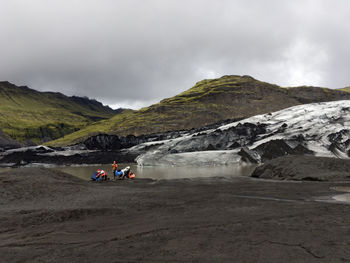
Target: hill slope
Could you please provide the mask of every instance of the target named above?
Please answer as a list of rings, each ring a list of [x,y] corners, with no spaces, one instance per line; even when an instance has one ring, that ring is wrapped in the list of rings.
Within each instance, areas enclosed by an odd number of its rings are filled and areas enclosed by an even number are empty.
[[[349,87],[345,87],[338,90],[348,92],[350,93],[350,86]]]
[[[218,79],[204,80],[199,82],[192,88],[171,98],[165,99],[156,104],[134,112],[126,112],[115,116],[109,120],[99,122],[88,127],[51,143],[51,145],[66,145],[80,142],[90,136],[102,133],[125,135],[131,134],[138,135],[175,130],[196,128],[211,124],[226,119],[249,117],[254,115],[276,111],[292,106],[308,103],[326,101],[350,99],[350,94],[342,91],[313,87],[280,88],[279,86],[259,81],[249,76],[234,76],[224,76]]]
[[[46,140],[58,138],[78,130],[93,122],[109,118],[115,115],[117,112],[110,108],[102,105],[101,103],[87,98],[75,97],[69,97],[60,93],[46,92],[41,92],[25,87],[19,87],[8,82],[0,82],[0,127],[6,135],[17,141],[22,142],[26,140],[30,140],[36,143],[40,143]]]

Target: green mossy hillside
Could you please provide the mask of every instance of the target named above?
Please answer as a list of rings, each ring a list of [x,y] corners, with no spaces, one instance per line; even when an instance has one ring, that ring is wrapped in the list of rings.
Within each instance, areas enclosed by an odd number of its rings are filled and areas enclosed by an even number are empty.
[[[342,91],[349,92],[350,94],[350,87],[345,87],[340,89],[338,89]]]
[[[109,118],[115,115],[115,111],[94,100],[78,97],[68,97],[60,93],[46,92],[41,92],[33,90],[27,87],[19,87],[8,82],[0,82],[0,127],[4,133],[16,141],[23,142],[27,140],[37,143],[41,143],[46,140],[56,139],[85,127],[93,122]]]
[[[259,81],[249,76],[241,76],[231,75],[215,79],[203,80],[195,84],[195,86],[171,98],[165,99],[156,104],[141,109],[137,111],[128,111],[115,116],[110,119],[95,123],[81,130],[49,143],[50,145],[61,146],[78,143],[93,135],[101,133],[115,134],[124,136],[129,134],[138,135],[186,129],[196,128],[215,123],[226,119],[241,118],[280,110],[288,107],[306,103],[344,99],[350,99],[350,95],[345,92],[337,91],[323,88],[309,87],[281,88],[279,86]]]

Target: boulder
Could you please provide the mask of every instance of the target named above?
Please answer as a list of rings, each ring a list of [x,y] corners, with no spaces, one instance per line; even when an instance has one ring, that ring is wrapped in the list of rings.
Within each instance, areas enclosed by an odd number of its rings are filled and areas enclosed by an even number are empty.
[[[285,140],[281,139],[276,139],[278,140],[272,140],[262,144],[253,149],[254,150],[259,153],[263,162],[279,157],[287,155],[297,155],[312,154],[313,152],[305,147],[301,144],[297,144],[296,148],[292,148]]]
[[[350,180],[350,160],[323,157],[309,156],[301,156],[289,155],[270,160],[259,166],[254,170],[251,176],[257,178],[284,180],[296,180],[319,181],[327,181]]]

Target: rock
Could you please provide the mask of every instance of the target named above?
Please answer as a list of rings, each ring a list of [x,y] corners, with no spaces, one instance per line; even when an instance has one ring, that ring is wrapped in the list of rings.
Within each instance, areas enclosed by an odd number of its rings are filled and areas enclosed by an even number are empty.
[[[124,149],[137,145],[142,143],[155,141],[166,140],[179,137],[183,134],[183,131],[178,131],[176,132],[168,132],[161,134],[162,133],[157,134],[143,135],[138,136],[130,135],[123,137],[115,136],[117,135],[100,134],[90,137],[84,141],[81,145],[83,145],[86,149],[93,150],[112,151]]]
[[[244,147],[237,153],[242,157],[242,161],[249,163],[259,163],[261,162],[261,158],[259,154],[256,151],[250,150],[246,147]]]
[[[121,149],[122,144],[118,136],[112,135],[102,134],[100,134],[89,138],[83,142],[87,149],[92,150],[116,150]]]
[[[263,162],[267,160],[270,160],[279,157],[287,155],[295,155],[312,154],[313,152],[309,150],[300,144],[299,144],[294,148],[293,148],[283,140],[279,139],[280,140],[272,140],[260,145],[257,147],[252,150],[254,150],[259,153]]]
[[[294,148],[293,149],[293,150],[291,154],[296,155],[310,155],[314,154],[314,152],[310,150],[301,144],[299,144]]]
[[[350,154],[350,130],[348,129],[343,129],[338,132],[332,133],[327,136],[327,137],[331,144],[330,144],[328,149],[337,156],[339,157],[343,157],[344,153],[349,157],[350,157],[349,152]]]
[[[23,148],[20,150],[12,150],[11,152],[7,152],[0,160],[0,165],[5,166],[9,166],[9,164],[13,166],[21,166],[26,165],[32,163],[55,164],[60,165],[83,164],[104,164],[113,163],[114,159],[120,162],[134,162],[138,154],[132,154],[121,151],[92,151],[82,150],[84,151],[75,150],[55,151],[51,149],[47,151],[42,147],[38,149],[29,149]]]
[[[4,150],[10,149],[14,149],[19,148],[23,146],[22,144],[14,140],[9,137],[0,129],[0,148]]]
[[[234,149],[242,146],[241,145],[241,144],[236,141],[231,144],[228,144],[228,149]]]
[[[210,144],[204,149],[202,150],[207,151],[217,150],[216,149],[212,144]]]
[[[208,134],[200,131],[207,129],[212,129],[216,128],[221,124],[227,124],[229,120],[216,124],[198,129],[193,129],[190,131],[176,131],[138,136],[130,135],[123,137],[115,136],[117,135],[100,134],[93,136],[85,140],[82,144],[89,150],[102,150],[104,151],[126,149],[147,142],[154,142],[173,139],[192,134],[192,143],[184,142],[184,145],[180,144],[177,146],[184,148],[180,151],[179,149],[174,149],[178,152],[188,152],[204,150],[215,150],[232,149],[237,148],[254,140],[258,135],[266,132],[265,126],[267,125],[263,124],[239,123],[236,127],[233,127],[224,131],[220,129],[216,129],[213,133]]]
[[[255,169],[251,176],[257,178],[269,179],[286,180],[328,181],[345,180],[350,180],[350,160],[323,157],[307,156],[300,156],[290,155],[277,158],[266,162]]]

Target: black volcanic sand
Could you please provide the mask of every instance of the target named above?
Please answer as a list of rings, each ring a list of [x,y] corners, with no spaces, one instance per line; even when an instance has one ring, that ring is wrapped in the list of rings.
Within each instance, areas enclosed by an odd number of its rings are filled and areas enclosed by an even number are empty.
[[[133,181],[112,181],[101,183],[95,183],[83,181],[61,172],[40,168],[14,169],[0,174],[0,248],[1,262],[255,262],[350,262],[350,205],[331,201],[330,196],[337,193],[330,188],[350,185],[344,182],[281,182],[241,177],[159,181],[140,179]]]
[[[267,179],[286,180],[297,180],[320,181],[327,181],[350,180],[350,160],[346,159],[329,158],[312,156],[303,156],[289,155],[287,156],[279,157],[266,162],[262,165],[256,168],[252,174],[252,177]]]

